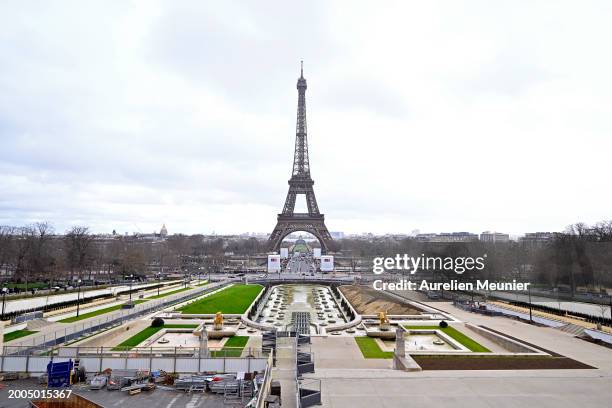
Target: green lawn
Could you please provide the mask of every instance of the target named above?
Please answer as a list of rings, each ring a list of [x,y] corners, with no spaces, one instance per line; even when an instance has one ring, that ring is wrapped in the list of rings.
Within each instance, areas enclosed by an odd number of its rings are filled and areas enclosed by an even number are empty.
[[[199,287],[207,285],[209,283],[208,281],[204,281],[203,283],[196,284],[195,286]]]
[[[364,336],[362,337],[355,337],[355,340],[359,347],[361,351],[363,356],[367,359],[372,358],[378,358],[389,359],[393,357],[393,352],[385,351],[381,350],[375,338]]]
[[[79,316],[74,316],[57,321],[63,323],[70,323],[74,322],[97,316],[103,314],[119,310],[121,309],[122,305],[116,305],[110,307],[96,310],[91,312],[85,313],[80,313]],[[147,300],[136,300],[132,303],[137,304],[145,302]]]
[[[225,343],[222,349],[218,351],[212,351],[211,354],[212,357],[240,357],[244,348],[248,342],[249,336],[233,336],[228,339]]]
[[[490,350],[483,346],[478,343],[466,335],[452,327],[448,325],[445,329],[438,326],[426,325],[422,325],[420,326],[404,326],[405,328],[419,330],[417,329],[434,330],[440,330],[458,342],[466,347],[470,350],[474,352],[490,352]]]
[[[213,314],[217,312],[221,312],[225,314],[240,314],[244,313],[264,287],[257,285],[245,285],[235,285],[216,293],[184,306],[177,310],[187,314]]]
[[[49,287],[49,284],[42,282],[31,282],[27,284],[27,285],[28,290],[33,289],[45,289]],[[25,283],[8,283],[4,285],[4,286],[8,288],[16,288],[23,289],[27,288]]]
[[[7,342],[13,340],[30,335],[38,332],[36,331],[24,330],[17,330],[12,332],[4,334],[3,339],[4,337],[4,342]]]
[[[192,289],[191,287],[184,287],[186,288],[182,288],[171,291],[166,293],[162,293],[158,295],[153,296],[146,298],[149,300],[162,298],[168,296],[185,291]]]
[[[129,350],[135,347],[159,331],[163,328],[167,329],[170,328],[196,328],[198,325],[188,324],[166,324],[161,327],[148,327],[144,329],[138,333],[124,341],[112,349],[114,351],[124,351]]]

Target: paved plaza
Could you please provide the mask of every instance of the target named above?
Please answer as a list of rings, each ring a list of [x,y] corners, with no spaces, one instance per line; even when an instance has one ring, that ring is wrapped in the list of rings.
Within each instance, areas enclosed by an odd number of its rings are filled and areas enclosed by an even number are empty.
[[[570,408],[600,408],[612,406],[612,350],[604,347],[575,338],[571,335],[551,328],[539,327],[502,317],[491,317],[469,313],[454,307],[451,303],[437,302],[429,305],[450,313],[462,321],[485,326],[590,365],[598,369],[568,370],[550,370],[426,371],[411,373],[391,369],[391,360],[373,359],[367,360],[361,357],[359,350],[352,339],[342,338],[313,339],[312,349],[315,353],[316,372],[304,377],[321,379],[323,406],[328,407],[391,407],[442,408],[446,407],[501,408],[527,408],[531,407]]]

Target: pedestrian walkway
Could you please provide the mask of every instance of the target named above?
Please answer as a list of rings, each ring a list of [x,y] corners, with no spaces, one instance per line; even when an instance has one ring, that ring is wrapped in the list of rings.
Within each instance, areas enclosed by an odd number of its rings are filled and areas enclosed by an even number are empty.
[[[562,322],[566,324],[571,324],[585,328],[590,329],[596,329],[597,325],[580,319],[569,316],[562,316],[554,314],[544,312],[536,310],[532,310],[532,316],[539,316],[550,320],[554,320]],[[529,314],[529,308],[520,306],[512,305],[504,302],[494,301],[488,302],[497,306],[510,310],[514,310],[523,313]],[[607,326],[602,326],[601,331],[612,333],[612,328]]]
[[[281,337],[277,338],[276,351],[277,355],[276,360],[276,365],[272,372],[272,377],[273,381],[279,381],[281,388],[281,401],[283,408],[297,408],[296,399],[297,392],[296,383],[296,369],[297,341],[295,337]]]

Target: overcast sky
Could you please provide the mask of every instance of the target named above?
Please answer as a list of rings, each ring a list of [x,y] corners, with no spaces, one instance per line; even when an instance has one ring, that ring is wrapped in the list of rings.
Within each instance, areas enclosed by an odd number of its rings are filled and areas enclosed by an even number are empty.
[[[308,83],[307,110],[311,171],[320,208],[331,231],[389,233],[496,230],[511,233],[558,230],[578,220],[589,223],[612,218],[612,53],[612,3],[591,1],[304,2],[102,1],[15,1],[0,2],[0,224],[19,225],[48,219],[59,233],[76,224],[90,226],[95,232],[158,231],[165,222],[170,233],[212,233],[270,232],[285,200],[293,157],[299,64],[302,58]]]

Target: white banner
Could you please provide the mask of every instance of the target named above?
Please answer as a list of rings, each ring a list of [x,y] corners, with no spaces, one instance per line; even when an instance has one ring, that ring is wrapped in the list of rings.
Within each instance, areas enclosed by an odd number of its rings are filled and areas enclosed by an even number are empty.
[[[321,265],[320,270],[323,272],[330,272],[334,270],[334,258],[335,257],[326,255],[327,256],[321,256]]]
[[[281,256],[279,255],[268,255],[268,272],[271,273],[276,272],[280,272],[281,268]]]

